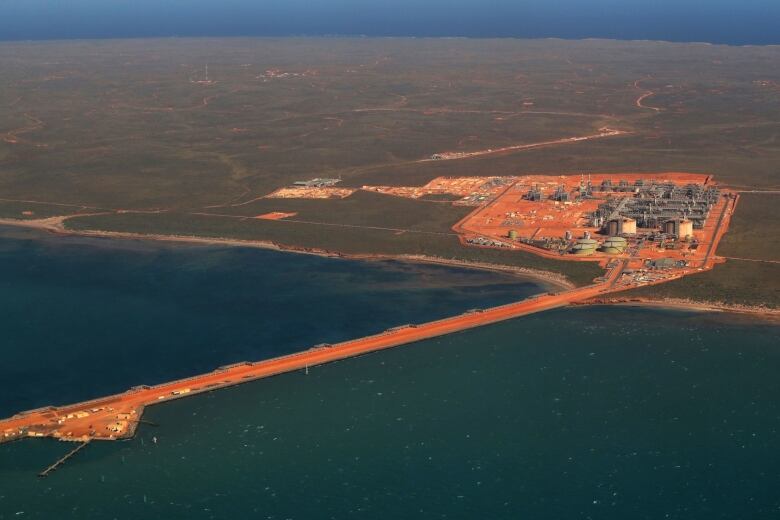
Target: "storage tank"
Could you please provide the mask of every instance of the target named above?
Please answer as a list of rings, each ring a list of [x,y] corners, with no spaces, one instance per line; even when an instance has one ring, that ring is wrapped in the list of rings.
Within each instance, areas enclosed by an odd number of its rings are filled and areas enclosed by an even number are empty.
[[[663,232],[669,235],[679,235],[680,221],[676,219],[671,219],[673,220],[668,220],[664,223],[663,228]]]
[[[624,237],[610,237],[601,245],[600,251],[609,254],[620,254],[624,253],[628,246],[627,240]]]
[[[607,234],[610,236],[615,236],[619,235],[622,231],[622,224],[620,219],[611,219],[607,224]]]
[[[606,226],[606,231],[609,236],[616,236],[624,234],[636,234],[637,224],[636,220],[629,218],[620,217],[609,221]]]
[[[516,240],[518,235],[516,230],[510,230],[508,233],[508,237],[512,240]]]
[[[637,223],[635,219],[629,218],[624,218],[622,226],[622,234],[637,234]]]
[[[578,240],[572,248],[571,251],[572,254],[581,256],[592,255],[596,250],[598,246],[598,242],[596,240],[588,238],[583,238]]]
[[[687,238],[693,236],[693,221],[687,220],[683,220],[679,223],[679,227],[678,238]]]

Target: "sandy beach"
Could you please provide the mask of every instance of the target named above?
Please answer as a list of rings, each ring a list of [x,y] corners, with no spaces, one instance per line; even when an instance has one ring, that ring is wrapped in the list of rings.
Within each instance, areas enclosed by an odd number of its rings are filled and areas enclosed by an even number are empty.
[[[70,218],[83,215],[71,215],[29,220],[0,218],[0,225],[36,229],[62,235],[130,240],[158,241],[162,242],[222,246],[248,247],[334,258],[341,258],[353,260],[373,261],[392,260],[413,263],[424,263],[502,272],[537,281],[543,284],[551,290],[568,290],[576,287],[565,276],[551,272],[509,265],[474,262],[421,255],[359,254],[350,254],[314,248],[306,248],[279,244],[268,241],[235,239],[219,237],[205,237],[185,235],[148,234],[91,230],[72,230],[65,227],[65,222]]]

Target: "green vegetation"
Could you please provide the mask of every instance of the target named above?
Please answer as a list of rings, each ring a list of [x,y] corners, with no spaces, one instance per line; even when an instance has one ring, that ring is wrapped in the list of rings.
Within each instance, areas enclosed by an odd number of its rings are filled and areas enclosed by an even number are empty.
[[[20,202],[14,201],[4,201],[0,200],[0,218],[23,219],[25,220],[45,218],[74,212],[78,208],[42,203]]]
[[[780,261],[780,240],[778,240],[778,230],[780,230],[780,194],[743,193],[740,197],[736,212],[733,218],[728,232],[722,240],[717,252],[721,256],[761,260],[771,260]]]
[[[702,302],[721,302],[732,305],[761,306],[772,308],[780,308],[780,265],[733,260],[729,260],[727,263],[717,266],[712,270],[655,286],[638,288],[624,294],[629,297],[646,297],[655,299],[672,298],[679,298]]]
[[[419,230],[452,233],[451,227],[475,208],[458,206],[360,191],[345,199],[262,199],[241,206],[209,209],[204,213],[211,213],[252,217],[274,211],[299,213],[290,220],[300,220],[319,223],[382,227],[409,230]]]
[[[332,226],[291,221],[270,221],[248,218],[212,217],[177,214],[125,214],[84,217],[68,221],[69,229],[109,230],[149,234],[156,233],[176,235],[232,238],[246,240],[255,240],[259,237],[282,246],[318,249],[349,254],[401,254],[430,255],[443,258],[526,267],[556,272],[566,275],[574,284],[587,285],[603,271],[594,263],[559,262],[545,259],[529,253],[515,252],[462,246],[454,234],[423,231],[411,232],[401,232],[383,229],[368,229],[360,227],[340,227],[334,232]]]

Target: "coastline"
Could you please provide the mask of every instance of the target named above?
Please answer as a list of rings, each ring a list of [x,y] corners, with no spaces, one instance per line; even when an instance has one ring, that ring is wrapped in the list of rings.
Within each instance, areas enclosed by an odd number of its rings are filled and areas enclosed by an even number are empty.
[[[27,220],[7,218],[0,218],[0,225],[41,230],[60,235],[142,241],[151,241],[218,246],[248,247],[333,258],[367,261],[384,261],[388,260],[412,263],[423,263],[507,273],[540,283],[550,292],[573,289],[577,287],[561,274],[517,266],[504,265],[411,254],[351,254],[322,249],[280,244],[271,241],[238,239],[219,237],[203,237],[191,235],[146,234],[140,233],[91,230],[69,230],[65,225],[68,219],[88,214],[79,214]],[[617,305],[691,310],[705,312],[726,312],[748,316],[771,321],[780,321],[780,309],[772,309],[764,307],[729,304],[722,302],[705,302],[682,299],[672,299],[656,300],[648,298],[618,297],[620,298],[598,298],[575,303],[571,305]]]
[[[421,255],[400,254],[402,255],[343,255],[341,257],[358,260],[391,260],[412,263],[423,263],[489,271],[506,273],[515,275],[519,277],[532,279],[544,284],[549,290],[570,290],[577,287],[565,277],[556,273],[517,266],[469,261]]]
[[[86,215],[71,215],[31,220],[0,218],[0,226],[19,227],[44,231],[59,235],[127,240],[150,241],[216,246],[248,247],[331,258],[366,261],[384,261],[388,260],[411,263],[422,263],[506,273],[538,282],[550,291],[569,290],[577,287],[563,275],[551,272],[516,266],[444,258],[424,255],[404,254],[353,254],[316,248],[311,248],[279,244],[272,241],[236,239],[220,237],[204,237],[188,235],[145,234],[139,233],[91,230],[73,230],[65,227],[65,221],[73,217]]]
[[[632,307],[649,307],[702,312],[721,312],[744,315],[759,319],[775,322],[780,322],[780,309],[772,309],[764,307],[729,304],[722,302],[706,302],[674,298],[659,300],[647,298],[635,298],[623,297],[621,298],[601,298],[588,300],[571,304],[573,306],[604,305],[610,305]]]

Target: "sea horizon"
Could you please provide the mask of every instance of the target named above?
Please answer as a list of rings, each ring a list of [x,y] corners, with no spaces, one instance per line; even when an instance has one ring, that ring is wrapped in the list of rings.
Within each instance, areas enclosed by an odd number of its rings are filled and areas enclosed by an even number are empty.
[[[417,40],[424,41],[428,40],[503,41],[521,41],[537,42],[541,41],[582,42],[648,43],[655,44],[684,45],[699,45],[715,47],[760,48],[780,47],[780,42],[759,44],[746,43],[742,44],[713,42],[692,40],[634,39],[628,39],[601,37],[592,37],[572,38],[554,36],[542,37],[500,36],[427,36],[391,35],[335,34],[314,34],[264,35],[242,34],[227,34],[222,35],[118,36],[105,36],[64,38],[0,39],[0,44],[31,43],[95,42],[100,41],[128,41],[203,40],[239,40],[243,39],[252,40]]]
[[[116,38],[121,37],[228,37],[243,36],[276,37],[317,36],[519,38],[557,38],[577,40],[591,38],[638,41],[699,42],[733,45],[780,45],[780,35],[776,29],[780,19],[780,5],[766,0],[748,0],[737,5],[721,0],[713,0],[704,6],[691,0],[663,0],[651,3],[608,0],[563,0],[554,3],[531,0],[521,3],[497,0],[488,8],[472,0],[432,1],[423,3],[401,0],[391,4],[345,0],[337,3],[294,0],[256,3],[245,0],[234,0],[218,5],[202,0],[193,0],[184,6],[173,0],[158,1],[140,0],[131,4],[104,3],[93,0],[77,0],[55,6],[39,0],[10,0],[0,7],[0,41]]]

